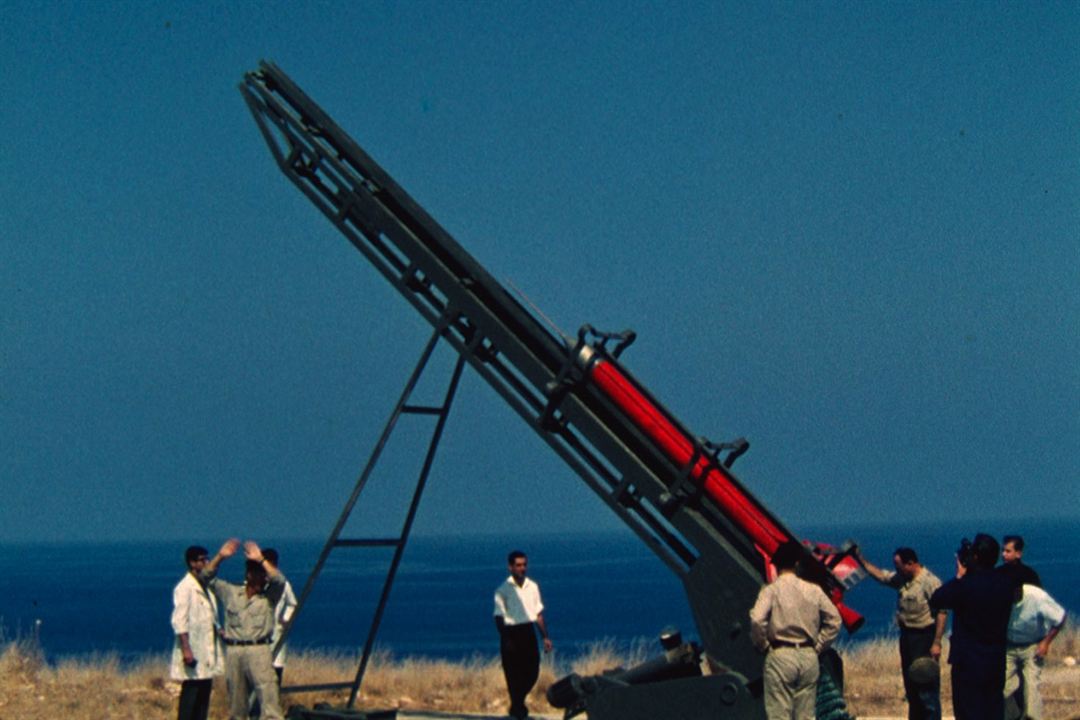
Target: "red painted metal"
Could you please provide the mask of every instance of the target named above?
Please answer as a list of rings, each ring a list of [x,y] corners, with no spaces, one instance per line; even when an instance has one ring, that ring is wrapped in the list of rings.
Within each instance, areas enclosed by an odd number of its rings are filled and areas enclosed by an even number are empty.
[[[598,359],[592,366],[590,374],[592,380],[623,412],[661,448],[670,460],[678,466],[684,467],[693,459],[694,450],[693,443],[611,363]],[[707,457],[701,456],[691,471],[691,477],[702,484],[706,492],[720,507],[726,515],[748,534],[756,546],[769,558],[782,543],[794,539],[762,512],[755,502],[732,483]]]
[[[694,457],[694,443],[613,364],[602,359],[596,359],[589,364],[588,373],[593,383],[652,440],[677,467],[686,467]],[[708,457],[698,457],[690,473],[691,478],[701,483],[706,493],[719,507],[722,512],[749,536],[764,559],[767,577],[773,575],[771,557],[781,544],[796,539],[777,524]],[[831,572],[836,582],[824,589],[838,609],[845,627],[852,633],[863,624],[861,615],[843,603],[843,582],[846,577],[857,570],[854,559],[849,556],[840,560]]]

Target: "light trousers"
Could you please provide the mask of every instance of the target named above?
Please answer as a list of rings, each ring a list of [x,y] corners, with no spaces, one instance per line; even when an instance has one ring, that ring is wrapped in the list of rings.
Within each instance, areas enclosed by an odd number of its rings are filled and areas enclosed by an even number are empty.
[[[249,695],[253,689],[261,709],[261,720],[283,720],[278,691],[277,676],[272,665],[271,652],[273,647],[268,644],[249,646],[226,646],[226,674],[230,703],[230,720],[247,720],[249,709]]]
[[[1005,686],[1003,695],[1007,698],[1013,694],[1023,685],[1023,700],[1024,716],[1033,720],[1042,720],[1043,712],[1039,686],[1042,662],[1036,656],[1037,643],[1029,645],[1010,646],[1006,651]]]
[[[820,670],[818,656],[814,648],[770,648],[764,664],[764,685],[765,709],[768,720],[814,720],[817,685]]]

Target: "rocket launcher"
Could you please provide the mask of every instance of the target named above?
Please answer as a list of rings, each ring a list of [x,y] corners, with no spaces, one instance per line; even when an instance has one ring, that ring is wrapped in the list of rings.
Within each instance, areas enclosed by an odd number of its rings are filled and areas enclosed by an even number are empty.
[[[772,578],[770,558],[780,544],[795,536],[738,481],[730,466],[749,447],[745,440],[716,444],[693,435],[618,361],[633,339],[633,333],[605,334],[584,325],[575,340],[556,330],[497,280],[278,67],[265,62],[244,77],[240,90],[280,170],[470,366],[682,582],[702,645],[714,666],[751,687],[761,678],[762,660],[749,641],[748,612],[762,584]],[[849,631],[861,624],[857,614],[842,606],[843,591],[862,576],[848,549],[806,544],[805,570],[841,608]]]

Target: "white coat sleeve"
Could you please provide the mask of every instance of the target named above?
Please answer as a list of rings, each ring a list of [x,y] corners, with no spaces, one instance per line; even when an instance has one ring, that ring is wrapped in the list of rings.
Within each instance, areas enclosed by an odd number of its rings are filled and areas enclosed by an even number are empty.
[[[187,583],[180,583],[175,588],[173,594],[173,602],[174,608],[171,617],[171,624],[175,635],[185,634],[189,632],[189,623],[191,604],[192,601],[190,589]]]
[[[290,583],[286,583],[285,589],[281,601],[281,608],[279,618],[281,623],[287,623],[292,617],[297,605],[297,600]]]

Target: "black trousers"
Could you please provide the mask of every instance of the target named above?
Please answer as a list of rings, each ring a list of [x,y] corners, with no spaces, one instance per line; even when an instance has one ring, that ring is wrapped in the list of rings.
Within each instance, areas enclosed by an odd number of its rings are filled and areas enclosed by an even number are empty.
[[[941,720],[940,697],[940,682],[935,682],[931,685],[918,685],[909,676],[909,668],[912,662],[921,657],[929,657],[935,634],[935,629],[933,625],[924,628],[901,628],[899,643],[903,681],[908,704],[908,720]]]
[[[961,652],[951,652],[953,698],[955,720],[984,720],[1004,717],[1004,706],[1005,646],[979,646],[972,644]]]
[[[528,716],[525,699],[535,684],[539,674],[539,663],[540,657],[535,628],[533,623],[503,626],[500,633],[500,655],[510,701],[509,714],[515,718],[524,718]]]
[[[207,720],[209,711],[213,679],[204,680],[187,680],[182,682],[178,705],[178,720]]]

